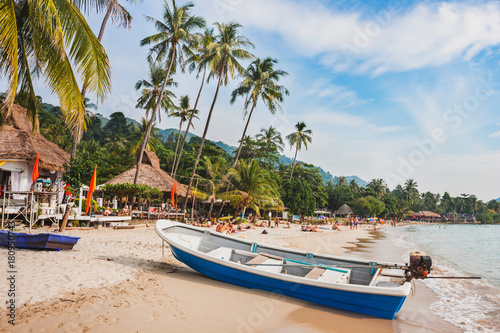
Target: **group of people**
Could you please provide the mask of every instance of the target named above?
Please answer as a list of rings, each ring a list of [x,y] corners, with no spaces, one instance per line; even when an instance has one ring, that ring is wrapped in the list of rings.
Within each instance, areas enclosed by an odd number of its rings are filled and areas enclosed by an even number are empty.
[[[119,216],[126,216],[130,215],[130,211],[128,207],[128,205],[125,205],[118,215]],[[109,205],[107,206],[104,211],[103,214],[105,216],[109,216],[113,214],[113,212]]]
[[[230,235],[234,234],[236,231],[232,222],[227,222],[226,221],[219,223],[216,227],[216,232],[224,233]]]

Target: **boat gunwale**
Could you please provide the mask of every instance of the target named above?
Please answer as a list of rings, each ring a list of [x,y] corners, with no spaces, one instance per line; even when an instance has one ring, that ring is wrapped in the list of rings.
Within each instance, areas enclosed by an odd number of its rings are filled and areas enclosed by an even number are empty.
[[[324,257],[332,259],[369,264],[370,260],[332,256],[325,254],[319,254],[312,252],[281,247],[242,239],[232,236],[214,232],[185,224],[168,220],[158,220],[155,225],[155,229],[158,235],[171,246],[174,246],[185,252],[211,262],[235,269],[277,280],[284,280],[288,282],[341,291],[377,295],[385,296],[404,297],[409,296],[411,289],[411,285],[408,281],[397,287],[376,287],[371,285],[345,284],[327,282],[316,280],[308,279],[304,277],[290,275],[259,270],[254,267],[243,265],[229,260],[221,259],[212,256],[199,250],[191,249],[169,239],[162,230],[178,226],[198,231],[202,233],[238,241],[242,243],[247,243],[250,245],[256,242],[266,248],[288,251],[306,255],[310,253],[317,257]],[[384,265],[386,264],[393,265],[396,263],[389,263],[378,263]]]

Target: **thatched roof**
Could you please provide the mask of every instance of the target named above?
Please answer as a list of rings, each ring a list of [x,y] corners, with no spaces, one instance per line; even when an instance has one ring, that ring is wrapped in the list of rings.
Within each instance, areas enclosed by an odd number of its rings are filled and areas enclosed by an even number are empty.
[[[421,211],[414,213],[414,216],[424,217],[431,218],[439,218],[442,216],[439,214],[435,213],[431,211]]]
[[[353,213],[353,211],[347,204],[343,204],[339,209],[334,212],[335,215],[348,215],[349,213]]]
[[[26,117],[27,110],[19,105],[12,105],[11,115],[4,126],[0,130],[0,160],[7,160],[11,159],[18,160],[26,160],[33,165],[37,155],[40,152],[39,165],[40,169],[63,171],[63,164],[69,162],[70,155],[58,146],[47,139],[39,133],[34,134],[32,131],[32,122]],[[39,128],[37,119],[37,128]]]
[[[137,183],[141,185],[147,185],[151,187],[156,188],[163,192],[171,192],[175,181],[168,173],[160,169],[159,160],[157,156],[152,151],[145,151],[140,168],[140,172]],[[133,183],[134,181],[136,170],[135,166],[128,170],[108,181],[105,184]],[[183,185],[177,182],[177,195],[185,197],[188,189]],[[135,160],[137,162],[137,154]]]

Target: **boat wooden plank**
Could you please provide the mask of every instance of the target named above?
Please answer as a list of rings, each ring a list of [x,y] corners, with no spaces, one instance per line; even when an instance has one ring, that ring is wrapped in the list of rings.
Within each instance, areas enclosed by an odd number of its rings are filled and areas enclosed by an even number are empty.
[[[305,277],[305,278],[314,279],[318,279],[326,270],[326,269],[318,267],[314,267]]]

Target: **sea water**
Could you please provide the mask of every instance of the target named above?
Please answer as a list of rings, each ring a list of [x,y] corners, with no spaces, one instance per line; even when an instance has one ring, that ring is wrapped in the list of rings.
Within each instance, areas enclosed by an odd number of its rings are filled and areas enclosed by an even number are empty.
[[[416,250],[423,251],[433,259],[433,269],[430,275],[453,276],[480,276],[482,280],[471,280],[459,279],[455,280],[435,279],[428,279],[423,282],[438,296],[439,300],[431,305],[431,309],[434,313],[467,332],[500,332],[500,226],[496,225],[485,226],[479,225],[414,225],[385,229],[386,234],[398,246],[404,249],[405,254],[403,258],[407,263],[409,252]]]

